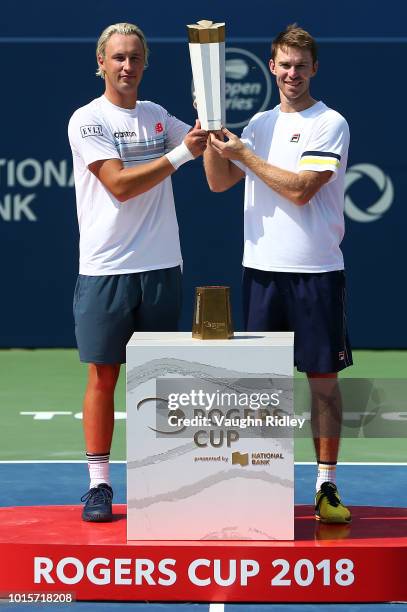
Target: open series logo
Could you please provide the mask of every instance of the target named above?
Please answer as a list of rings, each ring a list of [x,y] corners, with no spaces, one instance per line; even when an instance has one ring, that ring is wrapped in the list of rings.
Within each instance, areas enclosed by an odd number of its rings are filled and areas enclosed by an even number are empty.
[[[226,116],[227,127],[234,128],[245,126],[254,115],[267,109],[271,98],[272,86],[271,76],[267,65],[253,53],[241,48],[230,47],[225,49],[225,82]],[[192,95],[194,99],[194,85],[192,81]]]
[[[271,98],[272,86],[270,73],[268,67],[255,54],[244,49],[231,47],[226,49],[225,69],[226,79],[225,89],[226,93],[226,110],[227,126],[232,128],[245,126],[254,114],[267,109]]]

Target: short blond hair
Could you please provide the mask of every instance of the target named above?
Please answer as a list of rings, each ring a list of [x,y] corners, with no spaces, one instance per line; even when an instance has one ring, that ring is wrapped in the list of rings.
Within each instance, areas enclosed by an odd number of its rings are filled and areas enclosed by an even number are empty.
[[[308,49],[311,54],[313,63],[317,62],[318,56],[317,45],[315,40],[308,32],[301,28],[295,23],[287,26],[285,30],[279,33],[273,41],[271,48],[271,57],[274,61],[278,50],[279,49],[283,49],[289,47],[293,47],[301,49]]]
[[[148,67],[148,60],[149,50],[145,36],[142,30],[137,25],[129,23],[116,23],[118,24],[113,24],[104,29],[98,40],[96,48],[96,56],[98,67],[96,75],[104,79],[104,73],[100,66],[98,61],[99,55],[105,58],[105,53],[106,45],[109,39],[113,34],[130,35],[137,35],[143,45],[145,67]]]

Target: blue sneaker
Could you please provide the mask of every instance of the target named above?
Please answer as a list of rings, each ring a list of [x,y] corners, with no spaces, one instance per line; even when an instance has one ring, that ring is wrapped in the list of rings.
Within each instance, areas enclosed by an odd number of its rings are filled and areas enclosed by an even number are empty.
[[[90,489],[86,494],[81,497],[81,502],[86,502],[82,514],[82,520],[90,522],[110,522],[112,519],[112,506],[113,490],[108,484],[104,483]]]

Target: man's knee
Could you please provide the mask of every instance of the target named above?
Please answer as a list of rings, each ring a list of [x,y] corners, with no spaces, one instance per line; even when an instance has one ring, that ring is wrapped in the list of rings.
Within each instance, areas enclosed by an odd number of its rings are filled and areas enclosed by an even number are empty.
[[[318,394],[329,395],[336,392],[338,389],[338,376],[336,372],[332,373],[326,373],[322,374],[318,373],[307,373],[307,376],[310,387],[313,394]]]
[[[120,364],[109,365],[93,364],[89,364],[89,369],[88,386],[92,388],[93,390],[106,393],[114,393],[115,388],[120,371]]]

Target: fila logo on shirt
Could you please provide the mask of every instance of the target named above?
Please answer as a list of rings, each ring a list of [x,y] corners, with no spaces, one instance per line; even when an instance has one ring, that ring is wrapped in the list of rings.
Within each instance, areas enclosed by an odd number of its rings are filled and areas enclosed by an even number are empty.
[[[91,136],[102,136],[103,134],[102,126],[100,125],[86,125],[80,127],[82,138],[85,138]]]
[[[299,142],[300,136],[300,134],[298,133],[294,134],[293,134],[290,140],[290,142],[294,142],[295,143]]]

